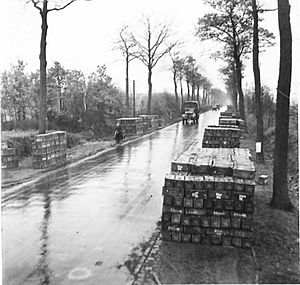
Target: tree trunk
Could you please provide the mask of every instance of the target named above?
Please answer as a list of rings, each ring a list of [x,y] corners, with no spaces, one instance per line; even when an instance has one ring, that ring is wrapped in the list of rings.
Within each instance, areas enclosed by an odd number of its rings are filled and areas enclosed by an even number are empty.
[[[197,89],[197,100],[200,106],[200,87],[198,84]]]
[[[151,109],[152,93],[152,68],[150,67],[148,67],[148,95],[147,110],[147,114],[150,115],[151,115]]]
[[[181,100],[181,112],[183,112],[183,104],[184,106],[183,97],[183,91],[182,80],[180,77],[180,86]]]
[[[261,152],[256,154],[256,161],[260,163],[264,163],[264,145],[263,140],[264,142],[263,119],[263,114],[261,98],[261,82],[260,78],[259,57],[259,47],[258,24],[258,13],[256,4],[256,0],[252,0],[253,16],[254,21],[253,32],[253,67],[255,86],[255,105],[257,125],[256,130],[256,141],[261,143]]]
[[[287,171],[288,147],[289,114],[290,94],[291,81],[292,59],[292,38],[290,20],[290,6],[288,0],[278,0],[278,15],[280,38],[280,60],[279,75],[277,91],[276,118],[275,135],[274,167],[273,188],[273,195],[271,205],[276,208],[288,210],[292,207],[288,194]]]
[[[195,98],[195,91],[194,84],[191,85],[192,93],[192,99],[194,102]]]
[[[233,107],[236,112],[238,111],[238,106],[237,101],[238,97],[237,90],[236,70],[234,68],[233,75],[233,86],[232,93]]]
[[[126,111],[125,109],[126,113],[126,116],[130,115],[129,114],[129,108],[130,110],[129,103],[129,59],[127,55],[126,60],[126,104],[125,102],[126,106]]]
[[[178,107],[179,103],[179,101],[177,87],[177,83],[176,79],[177,75],[176,77],[176,72],[173,72],[173,76],[174,88],[176,103]]]
[[[239,110],[241,118],[245,121],[245,127],[246,125],[246,121],[244,103],[244,96],[242,88],[242,76],[241,63],[239,58],[237,57],[235,57],[236,65],[236,70],[237,88],[239,96]]]
[[[187,93],[188,97],[187,95],[187,101],[191,100],[190,99],[190,90],[189,81],[188,80],[186,81],[187,85],[187,89],[188,95]]]
[[[41,28],[42,32],[41,34],[40,49],[40,57],[39,55],[40,63],[40,104],[39,125],[39,134],[45,134],[46,130],[46,124],[47,102],[47,96],[46,75],[46,69],[47,65],[46,56],[46,39],[48,26],[47,23],[47,1],[43,1],[43,8],[41,12],[40,13],[42,20],[42,24]]]

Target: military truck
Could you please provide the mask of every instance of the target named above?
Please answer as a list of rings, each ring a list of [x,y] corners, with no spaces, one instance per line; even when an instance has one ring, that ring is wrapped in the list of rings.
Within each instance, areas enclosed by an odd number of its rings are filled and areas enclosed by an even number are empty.
[[[191,122],[195,124],[196,123],[198,123],[199,117],[199,103],[196,101],[186,101],[183,106],[182,122],[187,124],[187,123]]]

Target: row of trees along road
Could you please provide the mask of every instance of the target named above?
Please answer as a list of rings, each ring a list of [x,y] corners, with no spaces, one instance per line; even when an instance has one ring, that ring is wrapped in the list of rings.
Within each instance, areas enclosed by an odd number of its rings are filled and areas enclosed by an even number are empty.
[[[224,71],[228,76],[227,81],[232,83],[234,104],[237,108],[237,93],[238,95],[238,109],[242,118],[246,121],[242,83],[243,60],[251,51],[251,45],[253,44],[253,65],[256,89],[257,137],[262,140],[263,126],[261,122],[262,111],[260,101],[261,94],[258,64],[258,47],[272,45],[273,34],[258,26],[259,18],[257,13],[263,10],[257,9],[256,0],[203,0],[217,12],[207,14],[198,20],[197,36],[204,40],[212,39],[222,43],[225,47],[214,55],[227,60],[228,67]],[[289,0],[278,0],[278,13],[281,43],[280,48],[280,73],[278,83],[276,118],[276,131],[274,173],[274,196],[272,202],[273,206],[284,207],[290,204],[287,191],[287,142],[289,101],[291,74],[291,31],[289,15],[290,9]],[[137,53],[130,56],[137,57],[148,69],[148,93],[147,112],[151,115],[152,81],[152,72],[157,63],[175,47],[177,43],[170,43],[170,28],[166,25],[160,25],[152,27],[148,17],[145,22],[145,32],[140,39],[131,33],[130,40],[133,44],[128,47],[136,48]],[[46,56],[47,14],[52,11],[61,11],[77,0],[71,0],[60,6],[48,7],[48,0],[30,0],[41,15],[42,23],[42,28],[40,48],[40,113],[39,133],[45,133],[46,129],[47,92],[46,81]],[[128,111],[128,69],[126,69],[126,96],[126,106]],[[186,80],[189,94],[191,77]],[[126,58],[127,67],[131,58]],[[192,96],[195,89],[192,82]],[[263,152],[259,160],[263,162]],[[123,54],[128,55],[125,47]],[[286,171],[282,176],[282,169]],[[122,40],[122,31],[120,35]]]
[[[179,99],[177,87],[177,82],[179,81],[180,86],[181,104],[179,105],[183,106],[183,81],[184,79],[186,84],[187,90],[187,100],[194,100],[198,101],[202,105],[209,105],[209,90],[211,89],[212,85],[209,79],[204,76],[200,73],[200,67],[197,63],[195,58],[191,56],[187,56],[183,58],[179,56],[179,51],[171,53],[170,52],[170,56],[172,61],[172,66],[171,70],[173,74],[174,90],[176,100],[179,104]],[[200,88],[202,88],[202,97],[200,94]]]
[[[224,48],[215,54],[216,57],[225,59],[227,66],[221,70],[226,76],[226,81],[228,88],[232,90],[234,107],[239,110],[241,117],[245,120],[244,96],[242,86],[243,59],[247,58],[252,50],[256,101],[255,110],[257,121],[257,141],[261,143],[262,152],[257,155],[257,162],[264,162],[263,143],[263,112],[261,100],[261,88],[259,64],[259,48],[266,47],[273,45],[274,35],[267,30],[259,26],[260,19],[259,15],[263,12],[267,11],[258,6],[255,0],[204,0],[204,2],[213,8],[215,12],[207,14],[198,20],[198,26],[196,35],[203,40],[214,40],[223,44]],[[276,123],[274,161],[274,176],[272,205],[278,208],[289,209],[291,205],[288,194],[287,175],[288,129],[289,123],[289,115],[292,53],[292,41],[290,21],[290,6],[288,0],[277,0],[280,38],[280,67],[277,91],[276,114]]]
[[[122,92],[112,83],[112,78],[106,74],[106,66],[102,65],[97,67],[96,71],[89,75],[87,79],[81,71],[64,68],[58,61],[47,69],[47,110],[48,128],[59,128],[74,132],[91,129],[97,136],[110,134],[114,127],[116,118],[124,114],[124,97]],[[30,128],[36,128],[36,123],[39,119],[39,100],[40,76],[39,71],[28,74],[24,71],[26,66],[20,59],[17,64],[12,66],[11,70],[3,72],[1,76],[1,83],[2,87],[1,94],[1,114],[2,128],[5,129]]]

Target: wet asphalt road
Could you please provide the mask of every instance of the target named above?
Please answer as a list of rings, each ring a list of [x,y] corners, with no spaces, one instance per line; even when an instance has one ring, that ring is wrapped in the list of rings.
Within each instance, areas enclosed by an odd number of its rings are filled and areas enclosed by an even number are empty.
[[[197,136],[201,146],[204,127],[209,124],[217,124],[219,112],[210,111],[200,115],[199,125],[184,126],[180,123],[172,125],[138,141],[118,148],[106,154],[96,157],[74,167],[62,170],[31,185],[26,185],[13,194],[2,198],[3,269],[3,284],[125,284],[132,281],[133,277],[123,265],[132,248],[150,237],[161,214],[162,202],[161,190],[164,183],[164,175],[170,171],[170,165],[175,156],[189,146]]]

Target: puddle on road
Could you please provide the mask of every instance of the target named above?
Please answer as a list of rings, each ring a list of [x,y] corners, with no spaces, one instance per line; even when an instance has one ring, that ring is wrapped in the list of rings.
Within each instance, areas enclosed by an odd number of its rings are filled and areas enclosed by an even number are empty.
[[[68,278],[72,280],[83,280],[91,276],[91,271],[89,269],[85,268],[77,268],[73,269],[68,275]]]

